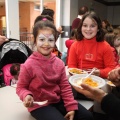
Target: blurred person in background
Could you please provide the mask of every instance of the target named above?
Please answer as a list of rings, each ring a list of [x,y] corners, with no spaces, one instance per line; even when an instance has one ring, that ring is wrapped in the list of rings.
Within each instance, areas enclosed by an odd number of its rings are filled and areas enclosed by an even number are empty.
[[[109,32],[113,32],[113,28],[111,24],[110,24],[108,20],[103,20],[102,23],[102,28],[105,34]]]
[[[81,8],[80,6],[78,13],[78,17],[73,20],[72,25],[72,29],[77,29],[80,23],[83,16],[87,11],[88,13],[88,7],[86,6],[82,6]]]
[[[0,44],[1,46],[4,42],[8,40],[5,36],[1,36],[0,34]]]
[[[118,66],[119,64],[119,57],[118,52],[114,44],[115,40],[116,40],[116,36],[113,32],[111,33],[107,32],[109,33],[106,33],[104,39],[105,37],[106,42],[110,44],[108,45],[110,45],[114,55],[115,65]]]

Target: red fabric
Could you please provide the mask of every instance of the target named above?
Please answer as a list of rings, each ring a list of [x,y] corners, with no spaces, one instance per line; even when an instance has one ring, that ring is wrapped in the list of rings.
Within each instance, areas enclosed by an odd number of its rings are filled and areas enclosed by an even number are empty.
[[[21,67],[18,81],[17,86],[17,93],[22,101],[23,99],[24,101],[25,96],[29,94],[30,94],[34,97],[34,101],[41,101],[48,100],[48,102],[45,106],[52,103],[56,103],[60,101],[61,97],[63,100],[67,111],[76,110],[78,109],[78,104],[76,100],[74,100],[74,99],[70,84],[69,83],[66,75],[65,68],[63,61],[57,57],[52,53],[50,59],[46,58],[39,53],[38,52],[34,52],[26,61],[25,63],[21,65]],[[30,111],[34,110],[42,106],[36,105],[27,109]]]
[[[81,19],[79,18],[75,18],[72,23],[72,29],[77,29],[81,21]]]
[[[118,66],[119,66],[119,57],[117,53],[117,52],[114,47],[111,47],[112,50],[114,55],[115,65]]]
[[[96,38],[89,40],[75,41],[72,45],[70,49],[69,55],[68,66],[68,67],[72,68],[72,67],[84,69],[92,69],[93,67],[97,67],[96,68],[100,69],[100,76],[104,78],[107,78],[108,74],[111,70],[115,68],[115,65],[114,56],[110,46],[106,41],[102,42],[98,42],[97,43]]]
[[[71,40],[69,39],[65,41],[65,44],[67,48],[67,53],[66,62],[66,66],[68,64],[68,60],[70,48],[74,41],[75,40]]]
[[[6,65],[2,68],[4,76],[4,79],[5,85],[8,85],[6,86],[10,85],[10,81],[13,77],[10,73],[10,68],[12,64],[8,64]]]

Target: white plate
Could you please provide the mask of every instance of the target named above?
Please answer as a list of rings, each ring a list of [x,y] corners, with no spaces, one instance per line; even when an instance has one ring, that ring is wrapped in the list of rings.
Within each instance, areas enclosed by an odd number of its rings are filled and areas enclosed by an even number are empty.
[[[69,71],[70,75],[83,74],[87,74],[87,72],[83,70],[76,68],[68,68],[68,73]],[[71,70],[76,70],[76,72],[72,72]],[[76,73],[79,71],[80,71],[80,73]]]
[[[76,84],[76,82],[87,75],[88,74],[78,74],[80,75],[75,75],[70,77],[69,80],[70,84],[77,87],[82,88],[82,87]],[[92,80],[98,83],[98,86],[95,88],[100,88],[104,86],[106,84],[105,80],[97,76],[93,75],[91,75]],[[82,81],[81,82],[82,84]]]

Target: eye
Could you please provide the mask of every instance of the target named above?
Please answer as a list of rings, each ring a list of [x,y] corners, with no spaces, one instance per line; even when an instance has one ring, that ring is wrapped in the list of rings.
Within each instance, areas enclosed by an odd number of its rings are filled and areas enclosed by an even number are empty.
[[[44,41],[46,39],[44,38],[39,38],[39,41]]]
[[[93,24],[94,25],[91,25],[92,28],[97,26]]]
[[[87,25],[85,24],[83,24],[83,27],[87,27]]]
[[[54,42],[56,40],[52,39],[49,39],[50,42]]]

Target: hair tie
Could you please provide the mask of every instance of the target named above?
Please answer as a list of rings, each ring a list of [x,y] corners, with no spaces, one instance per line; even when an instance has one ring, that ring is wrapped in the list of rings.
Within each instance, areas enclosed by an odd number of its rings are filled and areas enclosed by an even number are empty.
[[[48,19],[46,18],[41,19],[44,21],[45,21]]]

